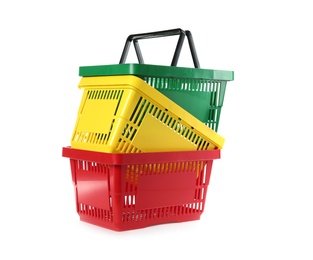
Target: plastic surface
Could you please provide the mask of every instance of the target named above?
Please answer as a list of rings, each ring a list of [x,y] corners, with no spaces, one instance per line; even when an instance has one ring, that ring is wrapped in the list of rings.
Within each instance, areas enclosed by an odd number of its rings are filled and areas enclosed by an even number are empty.
[[[83,77],[79,85],[84,91],[71,141],[71,147],[93,151],[127,153],[154,152],[169,151],[192,150],[205,150],[222,149],[224,142],[224,138],[207,126],[181,107],[139,78],[135,76],[113,76]]]
[[[166,66],[143,64],[117,64],[115,65],[83,66],[79,68],[79,75],[83,77],[100,76],[110,76],[133,75],[139,77],[153,87],[201,121],[217,132],[226,89],[227,82],[234,79],[234,71],[213,70],[196,68],[190,68],[170,66]]]
[[[63,147],[62,156],[70,159],[71,172],[74,187],[76,207],[80,220],[95,225],[117,231],[122,231],[147,227],[153,225],[174,222],[181,222],[199,219],[204,210],[206,197],[213,161],[220,158],[220,150],[168,152],[156,153],[124,154],[104,153],[75,149],[68,147]]]

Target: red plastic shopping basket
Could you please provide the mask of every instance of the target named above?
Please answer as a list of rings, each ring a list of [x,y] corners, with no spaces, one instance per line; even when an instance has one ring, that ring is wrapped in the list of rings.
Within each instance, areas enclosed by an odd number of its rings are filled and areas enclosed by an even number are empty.
[[[75,149],[70,147],[63,147],[62,156],[70,159],[71,170],[76,199],[76,208],[81,221],[117,231],[122,231],[147,227],[152,225],[195,220],[199,219],[204,210],[207,188],[209,183],[213,160],[220,158],[220,150],[213,150],[193,151],[115,154]]]

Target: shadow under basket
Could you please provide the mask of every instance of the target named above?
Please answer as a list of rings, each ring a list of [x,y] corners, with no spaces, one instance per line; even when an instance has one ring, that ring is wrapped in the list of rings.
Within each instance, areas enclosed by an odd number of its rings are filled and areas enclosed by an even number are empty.
[[[123,231],[148,227],[152,225],[199,220],[204,210],[207,188],[209,183],[213,161],[220,158],[220,150],[186,151],[170,152],[127,153],[123,154],[99,152],[77,149],[69,147],[63,147],[62,156],[70,159],[71,172],[74,188],[77,213],[82,221],[115,231]]]

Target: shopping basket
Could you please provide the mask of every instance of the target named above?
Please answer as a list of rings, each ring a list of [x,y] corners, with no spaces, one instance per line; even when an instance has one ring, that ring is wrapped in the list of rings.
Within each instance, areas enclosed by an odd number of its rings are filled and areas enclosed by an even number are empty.
[[[63,147],[62,156],[70,159],[71,172],[74,188],[77,213],[82,221],[116,231],[122,231],[147,227],[151,225],[198,220],[204,211],[206,197],[213,161],[220,158],[220,150],[189,151],[173,152],[156,152],[119,154],[98,152],[76,149],[69,147]]]
[[[107,76],[83,77],[80,82],[79,87],[84,90],[76,122],[71,141],[71,146],[74,148],[100,152],[125,153],[156,152],[168,151],[205,150],[222,149],[224,142],[224,138],[157,90],[138,77],[131,75],[124,75],[122,76]]]
[[[191,32],[180,29],[169,30],[138,34],[129,35],[126,41],[119,64],[110,65],[88,66],[83,66],[79,68],[79,75],[83,77],[98,76],[127,75],[133,75],[139,77],[190,113],[209,127],[218,132],[218,127],[226,89],[227,82],[234,79],[234,71],[201,69]],[[169,36],[175,35],[179,35],[177,44],[172,61],[171,66],[167,66],[144,64],[144,62],[138,40]],[[192,57],[195,68],[177,67],[177,64],[185,37],[187,37]],[[133,41],[139,64],[125,64],[130,46]]]

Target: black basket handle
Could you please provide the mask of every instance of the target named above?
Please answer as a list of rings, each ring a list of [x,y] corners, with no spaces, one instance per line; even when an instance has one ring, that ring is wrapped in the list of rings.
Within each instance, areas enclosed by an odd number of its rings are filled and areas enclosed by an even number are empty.
[[[185,31],[181,29],[173,29],[169,30],[159,31],[154,32],[146,33],[135,34],[129,35],[126,41],[122,54],[121,58],[119,63],[121,64],[125,63],[131,42],[133,42],[137,57],[139,63],[143,64],[144,63],[138,40],[169,36],[179,35],[179,38],[177,44],[172,61],[171,66],[177,66],[178,59],[180,54],[183,43],[186,35],[188,40],[188,41],[193,61],[195,68],[200,68],[200,66],[196,51],[191,32],[187,30]]]

